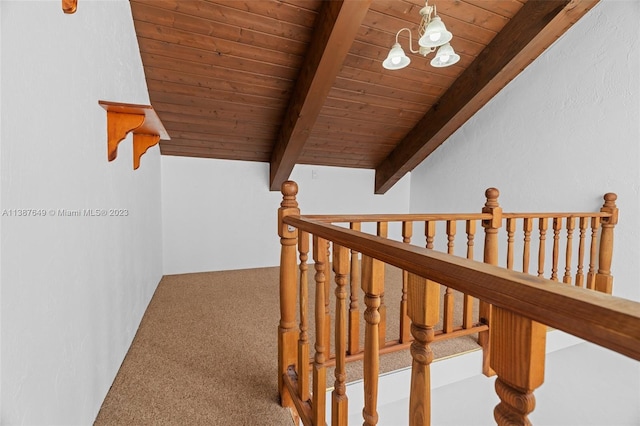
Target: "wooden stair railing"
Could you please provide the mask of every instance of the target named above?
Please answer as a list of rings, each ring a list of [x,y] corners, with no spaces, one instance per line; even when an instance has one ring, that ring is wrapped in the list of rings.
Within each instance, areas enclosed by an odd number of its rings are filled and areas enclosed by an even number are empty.
[[[584,310],[572,317],[570,311],[561,313],[562,321],[545,316],[561,299],[577,309],[601,309],[599,295],[576,286],[611,293],[612,278],[610,271],[614,227],[617,222],[616,194],[607,194],[601,212],[592,213],[503,213],[497,201],[498,191],[492,188],[486,191],[487,200],[481,214],[461,214],[334,216],[300,216],[296,200],[297,184],[286,181],[282,189],[283,199],[278,216],[282,247],[281,268],[281,320],[278,330],[279,374],[278,381],[282,404],[290,408],[305,425],[325,425],[327,367],[336,366],[331,405],[332,425],[346,425],[347,406],[345,362],[364,358],[365,403],[363,417],[366,425],[377,425],[377,388],[379,355],[386,352],[410,347],[413,359],[410,425],[429,424],[429,366],[433,358],[429,343],[438,339],[478,332],[485,354],[483,366],[485,374],[498,373],[496,388],[502,402],[494,413],[499,424],[527,424],[526,416],[532,409],[532,391],[541,384],[543,376],[545,323],[611,348],[608,338],[615,325],[607,323],[604,340],[599,341],[602,325],[573,329],[574,324],[584,322]],[[400,335],[397,340],[382,339],[384,323],[384,276],[385,262],[403,270],[400,307]],[[315,332],[310,334],[308,316],[308,255],[311,237],[315,274]],[[331,280],[331,263],[333,267],[335,285],[335,332],[334,356],[330,357],[330,323],[327,318]],[[473,261],[475,225],[479,219],[485,231],[483,264]],[[454,291],[463,293],[463,312],[459,325],[454,326],[447,311],[451,309]],[[465,221],[465,258],[454,256],[456,221]],[[515,268],[518,228],[522,230],[522,269],[524,274],[534,267],[539,277],[508,271]],[[525,310],[521,310],[520,285],[526,284],[529,292],[533,281],[541,289]],[[364,293],[365,344],[362,351],[359,341],[359,285]],[[424,224],[427,250],[410,244],[415,222]],[[604,315],[633,322],[638,320],[637,312],[630,320],[628,304],[621,314],[615,303],[605,307]],[[638,330],[627,332],[623,344],[615,349],[622,353],[639,344]],[[441,223],[446,233],[445,254],[434,250],[436,229]],[[435,330],[440,304],[440,284],[448,289],[443,293],[445,319],[441,330]],[[402,234],[398,242],[387,238],[388,223],[401,222]],[[376,223],[376,235],[360,232],[364,223]],[[294,330],[299,271],[299,330]],[[478,321],[474,322],[473,301],[482,300]],[[537,245],[531,244],[534,222],[540,231]],[[552,244],[552,261],[545,266],[547,243]],[[498,252],[506,248],[505,266],[500,269]],[[561,269],[563,285],[549,293],[549,284],[558,285]],[[310,364],[310,338],[315,339],[313,359]],[[547,240],[546,229],[551,220],[553,236]],[[538,262],[532,266],[531,258],[536,249]],[[512,353],[520,354],[518,363],[513,363]],[[295,245],[298,246],[300,265],[296,261]],[[312,380],[310,384],[307,364],[312,368]],[[559,268],[560,258],[565,260],[564,269]],[[590,266],[585,279],[586,261]],[[501,246],[500,233],[506,236]],[[549,271],[550,282],[543,277]],[[340,227],[331,223],[348,224]]]

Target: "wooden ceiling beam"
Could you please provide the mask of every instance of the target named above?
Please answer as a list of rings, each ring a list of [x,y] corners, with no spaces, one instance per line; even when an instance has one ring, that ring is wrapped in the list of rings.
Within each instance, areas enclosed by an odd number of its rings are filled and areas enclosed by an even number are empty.
[[[376,167],[375,180],[375,194],[383,194],[406,174],[418,165],[525,68],[570,27],[600,0],[529,0],[461,75],[389,155]]]
[[[280,190],[281,184],[288,179],[301,153],[338,73],[372,1],[372,0],[345,0],[323,2],[316,20],[316,24],[313,36],[288,106],[270,161],[270,190]]]

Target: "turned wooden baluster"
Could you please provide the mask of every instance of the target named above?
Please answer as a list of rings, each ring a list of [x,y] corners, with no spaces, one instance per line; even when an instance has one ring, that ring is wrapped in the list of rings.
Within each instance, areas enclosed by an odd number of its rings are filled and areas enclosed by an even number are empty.
[[[363,369],[364,399],[364,407],[362,412],[365,426],[377,426],[378,419],[377,406],[379,366],[379,335],[381,316],[379,310],[382,295],[384,291],[384,262],[362,255],[362,289],[365,294],[364,298],[366,309],[364,315],[365,323],[365,348]]]
[[[530,249],[531,235],[533,227],[533,218],[525,218],[523,222],[524,243],[523,252],[523,272],[528,274],[530,262]]]
[[[284,383],[283,377],[291,366],[297,371],[298,358],[297,354],[299,330],[296,329],[297,265],[296,247],[298,236],[298,230],[287,225],[282,220],[287,216],[300,214],[296,198],[298,187],[294,181],[285,181],[280,188],[283,198],[281,206],[278,210],[278,233],[280,237],[281,247],[279,292],[280,298],[280,319],[278,329],[278,387],[282,405],[286,407],[293,407],[293,401]]]
[[[436,229],[436,222],[434,221],[425,221],[425,226],[426,248],[429,249],[433,249]]]
[[[559,243],[560,233],[562,226],[562,218],[553,218],[553,240],[552,263],[552,269],[551,280],[558,281],[558,277],[557,272],[558,272],[559,252]]]
[[[589,270],[587,276],[587,289],[595,289],[596,262],[597,254],[597,247],[598,243],[597,238],[598,232],[600,225],[600,217],[593,217],[591,220],[591,230],[590,251],[590,255]]]
[[[309,233],[303,231],[299,231],[299,235],[298,246],[300,263],[299,267],[300,271],[300,335],[298,343],[298,365],[301,367],[298,372],[298,388],[301,400],[306,401],[310,399],[309,386],[309,373],[307,367],[309,364],[309,348],[308,325],[308,267],[307,263],[309,248]]]
[[[468,329],[472,327],[474,322],[473,319],[473,297],[465,294],[463,298],[463,328]],[[467,251],[466,255],[467,259],[473,259],[474,255],[473,254],[475,233],[476,231],[476,220],[468,220],[466,223],[467,245]]]
[[[410,349],[412,357],[412,368],[409,407],[409,426],[429,426],[431,421],[430,365],[433,360],[433,353],[429,344],[434,340],[434,327],[439,318],[440,284],[409,273],[408,284],[409,301],[408,314],[412,321],[411,330],[414,340]]]
[[[400,305],[400,325],[399,338],[400,344],[411,341],[410,320],[407,313],[407,290],[408,272],[403,270],[403,280],[402,295]],[[402,227],[403,242],[409,244],[411,240],[413,228],[413,222],[403,222]]]
[[[565,256],[565,273],[563,277],[563,282],[567,284],[571,284],[572,279],[571,274],[571,265],[572,261],[573,249],[573,233],[575,226],[575,217],[568,217],[566,221],[567,231],[566,249]]]
[[[483,261],[488,264],[497,265],[499,260],[498,257],[498,231],[502,224],[502,209],[498,204],[499,191],[495,188],[490,188],[485,191],[486,200],[485,205],[482,209],[482,213],[488,213],[492,215],[491,219],[483,220],[482,225],[485,231],[484,254]],[[492,332],[492,308],[490,304],[480,299],[479,310],[480,321],[489,326],[488,330],[478,333],[478,343],[483,347],[483,365],[482,370],[485,375],[489,376],[494,374],[489,362],[491,357],[490,336]]]
[[[585,250],[586,230],[588,225],[588,221],[586,217],[581,217],[579,223],[579,237],[578,256],[578,260],[576,276],[576,281],[575,285],[579,287],[584,287],[584,271],[583,273],[584,266]]]
[[[547,327],[513,312],[494,306],[491,328],[491,366],[497,375],[495,383],[495,388],[501,402],[494,408],[494,417],[498,425],[531,425],[527,415],[535,409],[535,398],[532,392],[544,382],[545,347]]]
[[[453,290],[449,287],[447,287],[443,299],[443,333],[449,333],[453,331],[454,309],[454,295]],[[456,222],[452,220],[447,220],[446,224],[447,242],[447,253],[453,255],[454,253],[454,243],[456,231]]]
[[[346,359],[346,346],[347,320],[346,303],[347,293],[346,289],[347,279],[347,275],[349,271],[349,250],[334,243],[333,248],[333,268],[335,275],[336,288],[335,292],[336,298],[335,325],[335,356],[336,360],[334,389],[332,393],[332,426],[347,426],[348,422],[348,399],[346,393],[346,373],[345,369]]]
[[[548,218],[539,218],[539,239],[538,262],[538,277],[544,277],[545,254],[546,244],[546,232],[548,228]]]
[[[360,319],[359,302],[360,280],[360,268],[359,253],[351,249],[350,274],[350,296],[349,319],[348,349],[348,353],[352,355],[359,352],[359,331]],[[350,223],[350,229],[357,231],[361,231],[361,223]]]
[[[507,269],[513,270],[514,254],[514,240],[515,242],[514,236],[516,228],[516,219],[510,218],[506,219],[507,243]]]
[[[595,290],[611,295],[613,283],[613,277],[610,270],[612,261],[614,234],[614,228],[618,221],[618,209],[616,205],[617,195],[614,193],[608,193],[604,195],[605,202],[600,211],[611,213],[611,217],[602,218],[602,229],[600,238],[600,242],[598,270],[595,280]]]
[[[315,326],[316,330],[315,343],[315,353],[313,367],[313,384],[312,407],[312,416],[316,425],[325,425],[326,395],[326,354],[327,350],[326,346],[328,330],[326,326],[325,317],[325,294],[327,262],[326,240],[313,235],[313,255],[315,263],[316,298],[315,303]]]
[[[385,347],[386,343],[386,328],[387,308],[385,303],[384,294],[384,290],[380,296],[380,305],[379,310],[380,315],[379,336],[379,340],[380,348]],[[377,222],[377,235],[384,238],[388,237],[388,222]],[[382,263],[383,273],[383,280],[384,278],[384,270],[386,264]]]
[[[325,354],[327,359],[331,359],[331,332],[330,334],[331,326],[330,302],[331,264],[330,266],[331,253],[331,243],[328,241],[326,241],[326,257],[327,261],[325,265],[325,296],[324,300],[325,306],[325,330],[327,331],[325,335],[326,339],[324,347],[325,347]]]

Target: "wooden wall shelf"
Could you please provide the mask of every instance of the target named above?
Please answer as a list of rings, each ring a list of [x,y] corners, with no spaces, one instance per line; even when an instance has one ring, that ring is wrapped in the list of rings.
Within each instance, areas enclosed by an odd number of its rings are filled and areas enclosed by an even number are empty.
[[[133,132],[133,166],[134,170],[138,168],[140,164],[140,158],[149,148],[157,144],[160,139],[169,141],[170,137],[152,106],[105,101],[100,100],[98,104],[107,111],[107,131],[108,161],[113,161],[117,156],[117,152],[118,144],[126,137],[128,133]]]

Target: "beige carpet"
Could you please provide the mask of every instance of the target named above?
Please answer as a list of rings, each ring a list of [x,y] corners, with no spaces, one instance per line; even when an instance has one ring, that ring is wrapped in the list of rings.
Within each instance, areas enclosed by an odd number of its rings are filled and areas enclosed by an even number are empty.
[[[279,318],[278,297],[278,268],[256,269],[166,276],[162,279],[147,310],[131,347],[96,419],[95,425],[293,425],[289,411],[279,407],[276,382],[277,360],[276,332]],[[389,268],[385,298],[388,309],[387,339],[397,339],[397,323],[401,284],[400,272]],[[477,347],[473,339],[469,337],[433,344],[435,356],[442,357]],[[381,371],[389,371],[411,365],[410,354],[406,352],[382,356]],[[360,378],[362,367],[360,362],[348,365],[348,382]],[[332,386],[334,379],[331,370],[326,382]],[[313,295],[313,285],[309,293]]]

